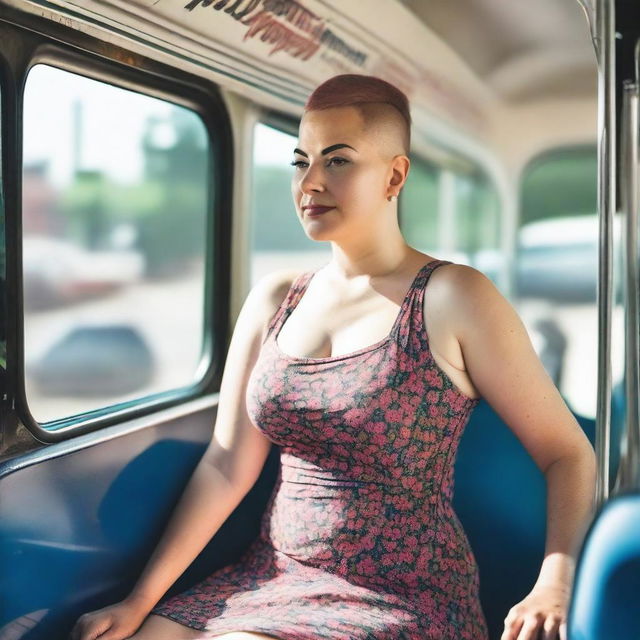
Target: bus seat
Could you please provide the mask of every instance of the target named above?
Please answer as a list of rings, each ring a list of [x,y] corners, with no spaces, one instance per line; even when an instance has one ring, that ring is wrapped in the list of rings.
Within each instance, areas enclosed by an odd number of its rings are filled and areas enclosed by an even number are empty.
[[[546,528],[546,484],[544,476],[515,435],[486,401],[481,400],[472,414],[461,440],[457,453],[454,474],[454,508],[465,530],[478,564],[480,577],[480,597],[492,640],[498,640],[504,628],[504,620],[510,608],[529,594],[537,578],[544,555]],[[593,445],[595,437],[595,421],[575,416]]]
[[[0,567],[0,592],[3,596],[0,611],[0,638],[67,640],[70,629],[81,614],[119,601],[129,593],[163,532],[167,521],[208,441],[194,442],[164,436],[147,447],[149,433],[143,430],[116,439],[7,474],[0,464]],[[260,519],[277,477],[278,451],[273,447],[257,482],[191,565],[165,594],[166,598],[191,586],[218,568],[234,562],[258,534]],[[187,435],[200,433],[199,426],[182,425]],[[167,434],[177,431],[174,423],[165,429]],[[68,539],[61,542],[59,537],[68,530]],[[209,419],[203,428],[211,429]]]
[[[637,602],[640,586],[640,494],[637,490],[617,494],[603,505],[586,533],[578,560],[568,620],[568,640],[637,640],[640,636],[640,609]]]
[[[0,592],[4,595],[0,612],[0,638],[19,627],[21,640],[35,640],[44,636],[53,640],[65,640],[78,615],[117,601],[129,592],[163,531],[167,519],[209,441],[212,417],[170,423],[154,432],[140,431],[15,471],[0,464],[0,566]],[[454,506],[464,526],[480,568],[481,598],[493,638],[499,638],[507,610],[527,593],[535,581],[543,556],[545,527],[545,480],[518,440],[484,400],[476,408],[462,438],[456,459]],[[273,446],[258,481],[201,553],[167,593],[165,599],[189,587],[219,568],[235,561],[257,535],[260,520],[277,477],[280,448]],[[578,418],[593,443],[594,422]],[[61,533],[71,531],[74,535],[61,544]]]

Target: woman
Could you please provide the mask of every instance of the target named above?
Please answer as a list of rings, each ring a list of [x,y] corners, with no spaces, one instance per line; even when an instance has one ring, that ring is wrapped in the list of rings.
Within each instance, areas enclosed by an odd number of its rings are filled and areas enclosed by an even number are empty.
[[[409,172],[410,117],[406,95],[375,76],[342,75],[322,83],[309,98],[301,123],[292,187],[297,214],[310,239],[331,242],[332,260],[314,273],[276,273],[262,279],[250,292],[239,316],[228,353],[213,438],[186,489],[165,534],[130,596],[120,603],[83,616],[72,633],[72,640],[182,640],[199,638],[307,640],[324,638],[339,640],[484,640],[488,633],[479,600],[477,564],[451,505],[453,460],[462,431],[481,395],[504,418],[546,475],[548,490],[547,552],[533,591],[509,612],[501,640],[566,638],[566,615],[573,573],[575,545],[591,514],[595,469],[594,451],[537,358],[521,320],[487,277],[473,268],[421,253],[406,244],[398,227],[397,199]],[[158,604],[160,598],[212,537],[257,479],[273,441],[282,447],[280,473],[261,524],[260,535],[237,563],[219,570],[192,589]]]

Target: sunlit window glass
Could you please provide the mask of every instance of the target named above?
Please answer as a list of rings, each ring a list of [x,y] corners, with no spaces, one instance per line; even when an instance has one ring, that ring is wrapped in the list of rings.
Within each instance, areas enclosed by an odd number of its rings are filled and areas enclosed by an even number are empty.
[[[297,138],[272,127],[260,123],[255,126],[254,137],[252,211],[251,223],[252,229],[251,281],[253,285],[263,274],[282,268],[297,269],[301,271],[314,270],[330,260],[330,243],[311,240],[305,233],[296,213],[291,192],[291,182],[295,169],[290,163],[294,160],[293,150],[296,146]]]
[[[495,251],[499,248],[501,226],[499,216],[499,206],[497,193],[487,178],[480,174],[468,174],[460,173],[455,176],[455,202],[457,225],[458,248],[471,258],[481,252],[488,250]]]
[[[28,75],[24,98],[23,192],[22,197],[25,381],[29,409],[38,422],[47,422],[191,385],[203,354],[203,313],[207,211],[209,199],[210,169],[208,136],[201,118],[186,108],[44,65],[36,65]]]
[[[401,231],[407,243],[420,251],[435,252],[440,244],[438,219],[439,195],[439,171],[437,167],[417,158],[412,158],[409,174],[401,192],[399,202],[399,215]]]
[[[507,265],[500,247],[502,228],[498,195],[494,186],[482,172],[456,172],[448,182],[453,190],[453,208],[455,212],[455,246],[457,259],[480,270],[497,285],[501,286],[501,274]]]
[[[516,292],[519,312],[527,324],[535,330],[542,344],[539,350],[542,361],[571,409],[584,417],[595,418],[597,393],[597,353],[598,335],[596,298],[598,270],[597,158],[595,146],[551,151],[531,162],[523,174],[520,197],[521,213],[516,245]],[[623,308],[616,294],[613,311],[613,358],[612,367],[614,396],[622,394],[623,348]],[[619,274],[619,248],[620,224],[616,215],[615,225],[615,270]],[[613,281],[620,283],[618,274]]]

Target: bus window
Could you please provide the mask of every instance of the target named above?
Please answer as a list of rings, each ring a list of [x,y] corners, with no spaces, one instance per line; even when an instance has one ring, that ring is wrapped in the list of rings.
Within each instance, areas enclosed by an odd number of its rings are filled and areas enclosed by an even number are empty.
[[[499,204],[497,194],[489,180],[481,173],[464,174],[447,168],[440,167],[413,156],[409,176],[401,193],[400,204],[400,225],[407,243],[421,251],[433,252],[439,256],[475,266],[496,281],[500,261],[498,257],[500,238]]]
[[[544,336],[547,348],[542,350],[541,358],[569,406],[577,413],[587,418],[595,418],[596,410],[598,323],[596,301],[598,270],[597,159],[595,146],[554,150],[531,161],[522,174],[520,197],[521,213],[516,246],[516,292],[519,310],[525,322]],[[614,296],[612,384],[614,397],[621,390],[623,367],[623,308],[618,297]],[[619,246],[620,220],[614,219],[615,243]],[[619,284],[620,264],[614,264],[614,283]],[[621,252],[617,248],[613,254],[619,258]]]
[[[491,183],[483,174],[455,174],[455,202],[457,250],[469,258],[470,263],[481,262],[481,255],[494,255],[499,251],[501,230],[499,214],[499,204],[497,192]]]
[[[254,133],[252,215],[251,285],[255,283],[261,275],[282,268],[295,268],[301,271],[314,270],[329,261],[331,257],[329,243],[313,241],[307,237],[297,216],[292,198],[290,185],[294,170],[291,164],[297,140],[294,136],[262,123],[257,123]]]
[[[400,195],[399,206],[400,228],[407,243],[417,249],[424,252],[436,251],[439,246],[438,226],[439,196],[439,169],[434,165],[412,156],[409,174]]]
[[[206,229],[210,179],[209,138],[200,116],[187,108],[39,63],[28,73],[24,97],[24,124],[22,225],[24,320],[25,390],[29,411],[45,428],[56,429],[54,421],[192,385],[203,354],[203,335]]]

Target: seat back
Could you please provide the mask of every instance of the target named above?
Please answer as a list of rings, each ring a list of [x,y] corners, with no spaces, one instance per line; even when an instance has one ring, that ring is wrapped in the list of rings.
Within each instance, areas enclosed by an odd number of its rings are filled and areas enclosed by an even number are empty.
[[[536,581],[544,556],[546,529],[546,479],[521,443],[488,403],[482,400],[473,412],[459,446],[455,466],[454,508],[463,525],[478,564],[480,577],[480,596],[491,639],[500,639],[504,626],[504,620],[510,608],[526,596]],[[575,416],[591,442],[595,443],[595,421]]]
[[[568,640],[637,640],[640,636],[640,607],[638,601],[640,590],[640,491],[619,494],[607,501],[599,511],[586,534],[578,560],[568,620]]]

